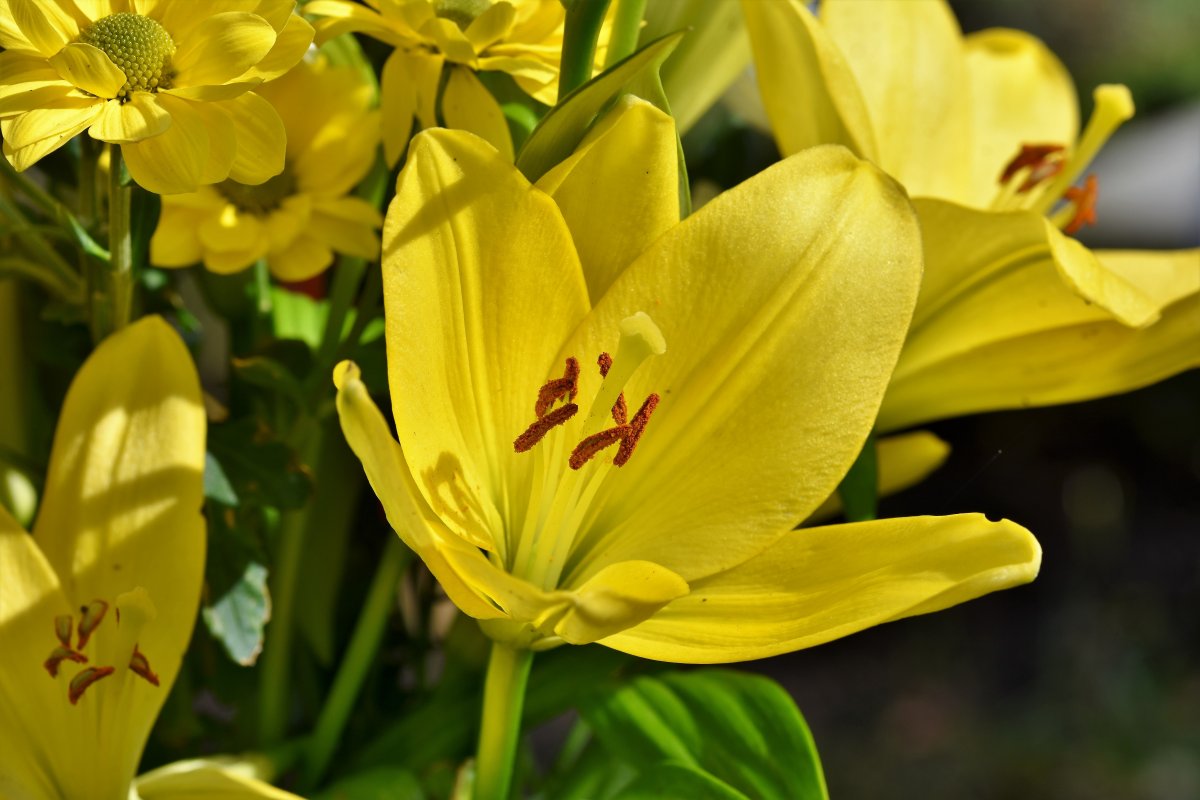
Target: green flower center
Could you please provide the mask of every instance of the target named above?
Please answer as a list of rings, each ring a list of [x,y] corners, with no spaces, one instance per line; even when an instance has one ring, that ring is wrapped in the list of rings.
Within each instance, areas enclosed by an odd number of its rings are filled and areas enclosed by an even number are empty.
[[[485,12],[492,4],[491,0],[434,0],[433,5],[436,17],[452,20],[459,28],[465,31],[473,21]]]
[[[246,185],[229,179],[213,187],[228,201],[241,211],[257,215],[264,215],[280,207],[283,201],[294,194],[297,188],[296,180],[289,167],[285,165],[284,170],[279,174],[258,185]]]
[[[81,32],[79,41],[102,50],[125,74],[126,82],[118,94],[118,98],[125,101],[134,90],[152,92],[169,87],[172,74],[170,60],[176,49],[175,44],[161,24],[152,18],[132,13],[122,12],[99,19]]]

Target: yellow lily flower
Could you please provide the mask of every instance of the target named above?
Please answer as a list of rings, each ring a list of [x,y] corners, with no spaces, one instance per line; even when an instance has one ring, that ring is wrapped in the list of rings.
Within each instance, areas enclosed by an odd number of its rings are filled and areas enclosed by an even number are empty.
[[[143,789],[133,781],[145,741],[176,676],[192,631],[199,603],[205,551],[205,525],[202,517],[205,422],[198,377],[187,349],[164,321],[153,316],[135,323],[102,343],[85,363],[70,388],[57,429],[41,509],[30,536],[0,507],[0,639],[5,645],[0,664],[0,754],[0,796],[19,800],[201,797],[291,797],[260,783],[233,775],[225,785],[243,787],[232,793],[192,792],[222,782],[217,766],[195,766],[189,780],[156,778]]]
[[[271,106],[251,89],[292,67],[310,44],[314,30],[293,12],[294,0],[218,0],[201,5],[189,0],[0,0],[0,128],[5,158],[22,171],[85,130],[95,139],[120,145],[131,177],[145,188],[161,194],[185,192],[230,178],[249,185],[262,183],[283,169],[284,127]]]
[[[551,106],[556,100],[565,15],[561,0],[365,0],[366,6],[354,0],[311,0],[304,7],[305,13],[324,18],[316,22],[319,42],[350,31],[363,33],[396,48],[382,68],[381,85],[385,154],[389,165],[395,165],[403,154],[415,117],[421,128],[439,126],[437,101],[443,70],[448,71],[439,109],[446,126],[472,131],[490,142],[511,161],[514,147],[502,109],[475,74],[480,71],[507,72],[527,94]],[[602,33],[596,56],[597,64],[603,63],[607,35]]]
[[[303,281],[324,271],[332,263],[334,251],[371,260],[378,256],[380,244],[376,231],[382,224],[382,216],[368,201],[347,194],[367,175],[373,163],[380,134],[379,112],[371,109],[375,90],[353,66],[333,67],[319,51],[280,78],[260,87],[257,92],[277,110],[287,129],[287,155],[282,173],[259,185],[247,185],[231,180],[187,194],[163,197],[162,214],[151,243],[150,258],[155,265],[180,268],[202,261],[208,270],[224,274],[242,271],[264,257],[272,274],[284,281]]]
[[[1040,41],[1018,30],[992,29],[964,37],[944,0],[863,3],[846,0],[822,0],[819,19],[797,0],[744,0],[742,5],[753,48],[761,92],[780,150],[786,155],[821,143],[840,143],[878,164],[910,191],[921,222],[926,275],[911,330],[880,413],[879,428],[888,431],[943,417],[981,411],[1084,400],[1140,387],[1200,364],[1200,250],[1153,252],[1090,251],[1068,235],[1094,222],[1095,178],[1073,187],[1110,134],[1134,112],[1128,89],[1112,84],[1096,88],[1094,113],[1080,137],[1075,89],[1064,67]]]
[[[671,120],[644,102],[628,102],[570,159],[533,187],[489,145],[466,132],[434,130],[415,138],[384,228],[384,283],[392,408],[402,449],[349,361],[334,372],[343,429],[398,534],[420,555],[455,603],[500,643],[533,649],[594,642],[643,657],[680,662],[726,662],[757,658],[818,644],[885,621],[934,610],[1034,578],[1040,561],[1038,544],[1026,530],[1010,522],[991,523],[977,515],[891,520],[791,531],[833,491],[865,440],[906,330],[920,275],[918,231],[903,192],[877,169],[837,147],[814,149],[778,164],[678,222]],[[668,224],[607,227],[634,212]],[[593,246],[609,236],[623,265]]]

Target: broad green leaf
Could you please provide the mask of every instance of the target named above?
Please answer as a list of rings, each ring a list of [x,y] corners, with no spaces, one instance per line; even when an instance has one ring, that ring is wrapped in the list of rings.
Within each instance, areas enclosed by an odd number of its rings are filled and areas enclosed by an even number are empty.
[[[256,418],[248,418],[210,427],[209,434],[209,451],[218,461],[242,503],[286,509],[300,508],[306,501],[311,491],[311,479],[291,449],[274,438],[269,430],[260,425]]]
[[[302,406],[306,400],[300,383],[290,370],[276,360],[263,356],[254,356],[245,358],[232,358],[232,366],[237,376],[247,383],[285,396]]]
[[[219,462],[211,453],[206,453],[206,461],[204,473],[204,496],[208,499],[229,507],[237,507],[239,502],[236,492],[224,472]]]
[[[828,800],[816,748],[802,716],[787,693],[768,678],[725,670],[702,670],[638,678],[614,692],[590,696],[580,708],[584,718],[611,753],[642,772],[633,787],[648,787],[634,797],[667,796],[653,794],[655,777],[667,762],[672,765],[663,780],[679,782],[681,797],[752,797],[767,800]],[[689,783],[698,788],[700,779],[694,773],[703,773],[712,780],[703,784],[711,794],[693,794],[685,788]],[[672,786],[665,782],[662,792]]]
[[[665,761],[647,770],[630,785],[616,795],[619,800],[751,800],[748,796],[701,769],[685,763]]]
[[[297,339],[303,341],[312,349],[319,347],[324,334],[326,321],[329,315],[329,302],[322,300],[317,300],[301,293],[275,286],[271,287],[271,306],[273,330],[276,337],[280,339]]]
[[[556,165],[564,160],[575,150],[599,115],[624,94],[633,94],[646,100],[670,115],[670,110],[659,74],[662,65],[682,39],[684,33],[675,33],[651,42],[632,55],[614,65],[568,95],[544,116],[518,154],[516,165],[532,183]],[[681,217],[690,213],[690,199],[682,150],[679,146],[680,205]]]
[[[267,586],[267,569],[261,562],[261,557],[234,509],[222,506],[210,500],[206,505],[209,529],[206,575],[205,603],[202,609],[202,617],[211,634],[221,643],[228,654],[236,663],[246,666],[254,664],[262,647],[264,627],[270,616],[270,601]]]
[[[381,767],[354,774],[342,779],[323,791],[313,795],[311,800],[424,800],[425,795],[418,780],[409,771],[396,767]]]

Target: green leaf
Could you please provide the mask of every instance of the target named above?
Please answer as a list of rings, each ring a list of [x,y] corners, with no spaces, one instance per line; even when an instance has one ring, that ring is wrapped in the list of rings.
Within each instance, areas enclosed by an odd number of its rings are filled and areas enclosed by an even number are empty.
[[[599,115],[625,94],[633,94],[646,100],[669,115],[670,111],[659,74],[662,65],[682,39],[684,33],[674,33],[652,42],[575,90],[546,114],[525,143],[517,157],[517,166],[532,183],[572,154]],[[690,212],[690,199],[681,145],[679,146],[680,203],[681,217]]]
[[[260,560],[253,541],[248,538],[247,525],[241,524],[234,509],[222,507],[211,501],[206,505],[209,527],[208,562],[206,572],[206,601],[202,611],[202,617],[209,631],[222,645],[232,659],[243,666],[254,665],[262,646],[264,627],[270,616],[270,601],[267,586],[267,570]]]
[[[231,361],[234,372],[242,380],[250,384],[285,396],[300,405],[304,405],[306,399],[300,383],[290,370],[276,360],[263,356],[254,356],[243,358],[234,357]]]
[[[846,519],[851,522],[874,520],[877,515],[878,485],[878,473],[876,439],[876,434],[872,431],[855,461],[841,482],[837,490],[842,502]]]
[[[612,693],[592,696],[582,704],[581,713],[600,741],[614,756],[638,769],[641,774],[630,788],[638,793],[621,797],[689,797],[737,798],[745,796],[767,800],[828,800],[823,777],[812,736],[789,694],[768,678],[725,670],[706,670],[638,678]]]
[[[231,507],[236,507],[240,504],[236,493],[220,464],[213,456],[211,452],[207,452],[204,474],[204,496],[210,500]]]
[[[312,796],[312,800],[423,800],[426,796],[417,780],[409,771],[394,767],[380,767],[352,775],[337,782],[328,788]]]
[[[320,346],[329,314],[329,303],[325,300],[317,300],[304,294],[274,285],[271,289],[271,306],[273,330],[276,338],[301,340],[314,350]]]
[[[271,432],[251,416],[237,421],[209,427],[209,451],[218,461],[242,503],[273,507],[282,510],[299,508],[304,505],[311,491],[311,479],[293,451],[283,443],[273,438]]]

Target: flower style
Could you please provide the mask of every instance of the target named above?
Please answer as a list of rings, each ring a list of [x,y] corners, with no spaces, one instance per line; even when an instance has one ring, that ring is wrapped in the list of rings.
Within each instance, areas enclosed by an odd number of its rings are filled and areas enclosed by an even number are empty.
[[[1139,388],[1200,363],[1200,250],[1168,252],[1090,251],[1069,236],[1095,220],[1096,179],[1085,175],[1088,164],[1114,130],[1134,112],[1126,87],[1105,85],[1095,91],[1095,112],[1079,137],[1076,93],[1066,69],[1040,41],[1018,30],[992,29],[963,37],[944,0],[867,3],[822,0],[819,20],[797,1],[743,3],[764,103],[779,146],[786,155],[822,143],[842,143],[898,179],[915,199],[925,251],[925,277],[909,335],[880,413],[879,428],[888,431],[935,419],[980,411],[1077,401]]]
[[[355,68],[332,66],[320,51],[284,76],[259,88],[257,93],[271,103],[283,120],[287,131],[287,155],[282,173],[257,186],[231,180],[187,194],[164,197],[161,219],[151,241],[150,260],[161,267],[183,267],[202,261],[207,269],[220,273],[240,272],[264,257],[273,275],[285,281],[303,281],[323,271],[332,263],[334,251],[371,260],[378,256],[380,244],[376,231],[383,223],[379,212],[363,199],[346,194],[370,172],[380,135],[378,112],[371,110],[375,91]]]
[[[31,537],[0,507],[0,638],[5,644],[0,665],[0,744],[4,765],[0,773],[0,796],[7,798],[71,798],[111,800],[187,797],[287,797],[291,795],[211,766],[192,764],[137,784],[138,795],[130,789],[149,731],[176,677],[193,628],[200,597],[205,551],[205,524],[202,517],[205,422],[198,378],[187,349],[164,321],[152,316],[136,323],[102,343],[82,367],[67,396],[55,438],[42,505]]]
[[[162,194],[185,192],[230,178],[246,184],[260,184],[281,171],[285,142],[282,122],[268,103],[250,90],[292,67],[312,41],[312,27],[293,12],[294,0],[218,0],[200,5],[188,0],[0,0],[0,127],[4,140],[4,154],[18,171],[26,169],[85,130],[95,139],[120,145],[131,177],[146,189]]]
[[[511,161],[514,149],[502,109],[475,74],[478,70],[509,73],[524,91],[546,104],[555,103],[565,13],[560,0],[366,0],[366,6],[352,0],[312,0],[303,7],[306,13],[322,17],[316,24],[320,41],[348,31],[361,32],[395,47],[381,71],[381,89],[385,156],[393,167],[402,155],[416,117],[421,127],[436,127],[442,119],[447,127],[469,130],[489,141]],[[438,97],[444,67],[448,72],[439,112]],[[602,63],[606,38],[602,35],[596,58]]]
[[[466,132],[433,130],[416,137],[384,228],[384,276],[390,385],[399,446],[351,362],[335,370],[342,427],[398,534],[421,556],[454,602],[498,641],[530,649],[595,642],[643,657],[680,662],[726,662],[756,658],[817,644],[888,620],[938,609],[1034,578],[1040,561],[1039,545],[1023,527],[974,515],[901,519],[792,531],[831,492],[862,447],[904,336],[920,277],[919,234],[903,191],[875,168],[837,147],[813,149],[764,171],[679,223],[672,121],[647,103],[628,100],[596,129],[576,154],[532,186],[490,146]]]

